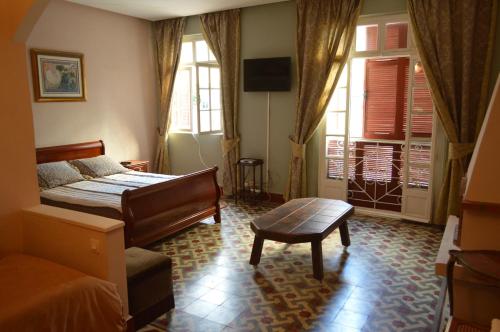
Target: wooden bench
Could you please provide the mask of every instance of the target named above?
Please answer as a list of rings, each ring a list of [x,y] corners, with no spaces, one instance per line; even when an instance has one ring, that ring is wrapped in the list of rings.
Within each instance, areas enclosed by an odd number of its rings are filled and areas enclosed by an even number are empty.
[[[272,210],[251,222],[251,227],[255,234],[254,242],[250,260],[250,264],[257,265],[260,261],[261,254],[264,240],[266,239],[290,244],[299,243],[311,242],[312,257],[314,277],[319,280],[323,279],[322,240],[337,228],[340,230],[341,241],[344,246],[349,246],[350,242],[347,219],[354,212],[354,208],[349,204],[342,201],[336,200],[317,198],[303,198],[292,200]]]

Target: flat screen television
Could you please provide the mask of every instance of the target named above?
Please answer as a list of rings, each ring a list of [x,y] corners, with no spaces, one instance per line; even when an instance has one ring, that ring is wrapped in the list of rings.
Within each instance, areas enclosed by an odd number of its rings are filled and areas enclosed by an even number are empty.
[[[291,57],[279,57],[275,58],[244,59],[244,92],[259,91],[289,91],[291,84],[290,72],[291,62]]]

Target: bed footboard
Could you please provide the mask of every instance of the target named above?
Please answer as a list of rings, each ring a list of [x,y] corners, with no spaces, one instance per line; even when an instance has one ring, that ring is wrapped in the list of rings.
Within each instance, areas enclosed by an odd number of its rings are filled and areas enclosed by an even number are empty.
[[[190,174],[165,182],[132,190],[125,190],[122,195],[122,211],[125,224],[125,247],[138,246],[144,246],[164,237],[175,233],[204,219],[213,216],[216,222],[220,222],[220,211],[219,200],[221,195],[216,176],[218,168],[215,167]]]

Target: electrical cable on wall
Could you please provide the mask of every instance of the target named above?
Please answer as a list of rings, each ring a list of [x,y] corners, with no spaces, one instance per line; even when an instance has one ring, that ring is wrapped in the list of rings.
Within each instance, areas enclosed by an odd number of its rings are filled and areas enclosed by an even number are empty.
[[[191,134],[193,138],[196,142],[198,146],[198,154],[200,162],[202,163],[205,168],[211,168],[205,162],[202,155],[201,149],[201,145],[198,139],[194,133],[191,133]]]

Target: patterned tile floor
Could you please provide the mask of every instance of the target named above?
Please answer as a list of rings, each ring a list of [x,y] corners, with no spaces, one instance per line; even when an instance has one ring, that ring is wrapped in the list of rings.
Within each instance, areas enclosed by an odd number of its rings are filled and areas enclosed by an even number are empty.
[[[338,230],[323,241],[325,278],[322,283],[312,278],[310,244],[289,245],[265,240],[261,263],[256,269],[248,263],[253,241],[253,233],[249,226],[249,221],[274,207],[270,205],[251,206],[229,204],[222,212],[222,224],[201,224],[149,248],[172,257],[174,264],[174,283],[176,308],[141,330],[141,332],[172,331],[334,331],[430,331],[439,290],[439,280],[435,277],[433,263],[442,235],[440,230],[432,227],[402,222],[398,220],[356,214],[348,220],[352,245],[345,250],[341,244]]]

